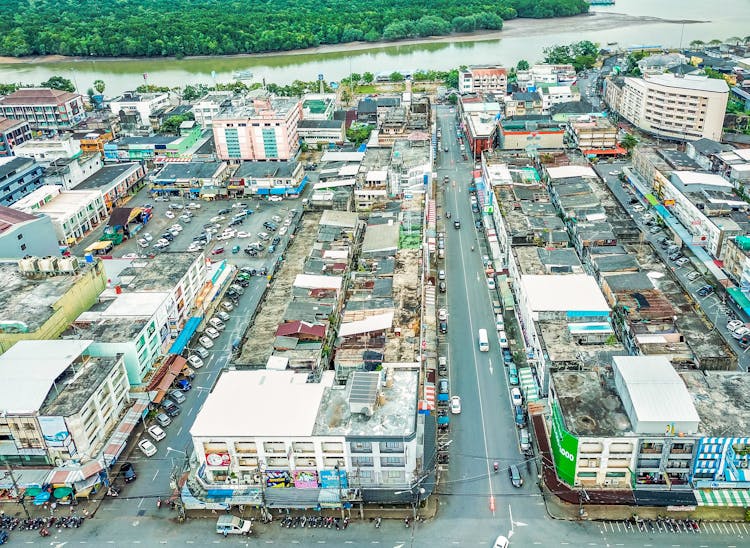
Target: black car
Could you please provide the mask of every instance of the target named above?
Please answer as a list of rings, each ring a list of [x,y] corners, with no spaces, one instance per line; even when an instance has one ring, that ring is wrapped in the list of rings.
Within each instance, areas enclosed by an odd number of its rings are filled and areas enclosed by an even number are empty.
[[[461,225],[460,220],[454,220],[454,222],[453,224],[455,229],[460,229],[461,227]]]
[[[258,254],[256,250],[251,248],[245,248],[244,251],[247,254],[252,257],[254,257]]]
[[[168,416],[173,417],[179,415],[180,411],[180,407],[170,399],[164,399],[161,404],[162,408]]]
[[[231,213],[229,208],[225,208],[218,211],[217,215],[223,215]]]
[[[447,333],[448,329],[448,325],[446,320],[445,322],[444,320],[439,322],[439,331],[444,334]]]
[[[273,232],[277,231],[278,229],[277,225],[274,224],[270,222],[265,222],[263,225],[265,228]]]
[[[161,235],[161,238],[165,239],[171,242],[172,241],[174,240],[174,236],[170,233],[165,233]]]
[[[449,384],[447,379],[440,379],[438,386],[439,395],[440,394],[449,394]]]
[[[228,223],[228,226],[237,226],[243,224],[244,220],[245,219],[235,219]]]
[[[280,243],[281,239],[281,238],[277,236],[272,239],[272,245],[277,245]]]
[[[249,280],[243,279],[239,279],[235,281],[238,284],[242,287],[245,288],[249,286]]]
[[[478,229],[482,229],[483,227],[483,222],[480,220],[476,220],[475,223],[476,228]]]
[[[444,280],[439,283],[439,290],[441,293],[445,293],[447,289],[447,286]]]
[[[706,297],[714,291],[713,287],[709,285],[705,285],[697,290],[697,294],[702,297]]]
[[[125,483],[129,483],[136,480],[137,476],[134,467],[131,462],[124,462],[120,467],[119,471],[125,482]]]
[[[523,483],[523,479],[517,466],[515,465],[511,465],[508,470],[509,476],[511,482],[514,487],[518,488],[522,487]]]
[[[265,267],[261,267],[257,272],[258,275],[265,276],[268,274],[268,269]]]

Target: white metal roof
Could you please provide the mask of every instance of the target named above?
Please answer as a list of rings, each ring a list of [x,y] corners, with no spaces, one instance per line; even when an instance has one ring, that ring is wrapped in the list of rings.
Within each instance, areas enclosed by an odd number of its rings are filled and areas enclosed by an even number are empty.
[[[731,188],[732,184],[726,179],[717,174],[692,171],[673,171],[672,174],[679,179],[681,183],[687,186],[697,184]]]
[[[372,170],[367,172],[365,178],[367,182],[383,182],[387,180],[388,174],[387,170]]]
[[[617,375],[623,380],[638,421],[645,422],[683,423],[695,423],[696,428],[700,419],[687,388],[666,356],[614,356],[613,366]]]
[[[569,166],[551,167],[547,167],[547,173],[551,179],[555,179],[573,177],[586,177],[595,178],[596,175],[593,169],[587,166],[575,165],[567,165]]]
[[[726,81],[722,79],[715,79],[697,75],[682,75],[678,76],[673,74],[659,74],[657,75],[648,75],[644,77],[644,80],[668,87],[690,90],[696,90],[719,93],[723,92],[726,93],[730,90]]]
[[[272,355],[267,359],[266,369],[271,370],[275,370],[282,371],[287,369],[288,364],[289,360],[287,357],[277,356]]]
[[[332,276],[314,275],[298,274],[295,278],[293,285],[295,287],[311,289],[333,289],[340,290],[342,283],[342,278],[339,276]]]
[[[321,383],[306,383],[308,374],[289,371],[254,370],[250,371],[229,371],[222,374],[197,415],[189,433],[195,437],[250,437],[257,436],[280,437],[303,437],[312,435],[321,400],[327,387],[332,383],[332,375],[324,374]]]
[[[325,151],[321,160],[323,162],[334,162],[338,161],[349,162],[360,162],[363,160],[365,153],[363,152],[349,152],[329,151]]]
[[[30,340],[28,341],[19,341],[0,357],[0,412],[15,413],[34,413],[41,407],[54,382],[83,352],[94,341],[90,340]]]
[[[371,316],[365,319],[341,324],[339,331],[339,336],[346,336],[390,329],[393,323],[394,312],[390,311],[385,313]]]
[[[349,164],[341,167],[338,171],[338,176],[352,176],[357,174],[359,170],[359,164]]]
[[[524,275],[521,279],[524,295],[527,299],[533,312],[550,311],[566,312],[571,311],[582,311],[601,312],[610,310],[608,305],[602,293],[593,276],[585,274],[568,274],[564,275]]]

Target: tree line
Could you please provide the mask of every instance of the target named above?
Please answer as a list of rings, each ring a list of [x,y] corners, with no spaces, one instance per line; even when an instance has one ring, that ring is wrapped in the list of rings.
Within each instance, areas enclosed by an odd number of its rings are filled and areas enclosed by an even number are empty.
[[[501,29],[503,21],[517,17],[540,18],[575,15],[589,11],[586,0],[464,0],[458,3],[451,0],[268,0],[264,3],[245,0],[120,0],[86,5],[77,0],[4,0],[0,5],[0,55],[19,56],[55,54],[77,56],[141,56],[145,57],[236,54],[282,51],[357,41],[397,40],[402,38],[447,35],[452,32],[470,32],[483,29]]]

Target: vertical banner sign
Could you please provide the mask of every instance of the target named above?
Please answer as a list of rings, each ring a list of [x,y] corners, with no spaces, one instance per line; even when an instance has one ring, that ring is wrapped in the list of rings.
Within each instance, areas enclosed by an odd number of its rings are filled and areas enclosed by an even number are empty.
[[[552,427],[550,441],[557,475],[560,480],[571,486],[574,485],[576,472],[578,445],[578,439],[566,430],[560,409],[556,401],[552,407]]]

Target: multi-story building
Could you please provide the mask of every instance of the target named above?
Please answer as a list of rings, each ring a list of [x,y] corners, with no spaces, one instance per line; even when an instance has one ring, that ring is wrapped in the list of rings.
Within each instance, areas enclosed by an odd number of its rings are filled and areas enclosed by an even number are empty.
[[[178,338],[178,333],[188,331],[186,342],[203,319],[203,300],[213,286],[213,278],[209,275],[203,254],[171,252],[161,254],[151,259],[133,261],[111,278],[111,286],[101,293],[97,306],[80,314],[75,320],[69,333],[91,339],[90,354],[100,356],[122,354],[130,384],[139,386],[152,371],[158,358],[169,351]],[[170,350],[178,355],[184,347],[184,342],[181,348]]]
[[[0,427],[4,440],[2,460],[8,464],[29,466],[51,464],[61,465],[72,460],[89,461],[102,449],[129,401],[129,389],[122,356],[94,357],[86,354],[91,340],[50,340],[20,341],[0,357],[0,374],[3,380],[0,390],[0,406],[2,413]]]
[[[471,66],[464,70],[459,72],[459,93],[463,94],[476,93],[485,93],[489,92],[504,95],[507,93],[507,70],[499,66]]]
[[[79,94],[47,88],[22,88],[0,99],[0,116],[15,120],[27,120],[31,129],[49,132],[55,130],[70,129],[76,126],[86,118],[82,98]]]
[[[568,134],[574,146],[580,150],[585,155],[620,154],[627,152],[618,146],[618,133],[617,129],[607,118],[595,117],[581,117],[581,118],[570,120],[567,126]]]
[[[32,215],[4,206],[0,206],[0,257],[7,258],[22,258],[28,256],[37,256],[41,257],[56,256],[60,253],[55,231],[50,218],[45,215]]]
[[[212,125],[217,156],[221,160],[237,163],[249,160],[288,160],[294,158],[299,148],[299,140],[297,127],[302,115],[301,101],[297,99],[274,97],[257,97],[248,104],[230,107],[214,117]]]
[[[182,196],[187,198],[200,197],[207,199],[213,199],[217,197],[224,197],[228,195],[227,182],[229,172],[227,162],[177,162],[173,163],[166,163],[162,169],[152,178],[152,192],[162,195]]]
[[[463,117],[465,129],[469,144],[469,149],[472,155],[477,159],[483,151],[494,148],[498,132],[498,121],[496,115],[473,112]]]
[[[729,90],[727,83],[723,80],[696,76],[680,76],[672,74],[659,74],[641,78],[607,79],[605,85],[605,99],[610,108],[640,129],[658,136],[676,140],[689,141],[705,138],[720,141]]]
[[[555,122],[547,115],[526,115],[505,118],[500,121],[498,141],[501,148],[507,150],[525,150],[533,152],[540,149],[559,149],[564,147],[565,135],[565,130],[559,123]]]
[[[27,120],[13,120],[5,118],[0,118],[0,157],[4,157],[13,155],[13,150],[15,146],[31,139],[31,128]]]
[[[0,324],[0,352],[4,352],[20,340],[40,340],[55,339],[83,312],[93,305],[108,283],[103,263],[97,259],[91,263],[81,263],[76,257],[64,258],[47,257],[43,259],[36,258],[0,263],[3,284],[0,288],[0,304],[3,311],[3,320]]]
[[[43,166],[31,159],[15,157],[10,157],[0,158],[0,205],[9,206],[22,199],[39,187],[43,184],[42,178],[44,170]]]
[[[45,165],[49,164],[51,161],[59,159],[69,159],[76,158],[82,154],[80,142],[72,137],[70,133],[59,136],[44,138],[30,139],[15,147],[14,154],[19,157],[24,157],[33,159],[39,163]]]
[[[505,115],[508,117],[531,115],[541,115],[543,112],[543,100],[541,94],[537,91],[531,92],[515,92],[505,99]]]
[[[195,151],[203,144],[199,142],[202,135],[201,127],[193,121],[185,121],[180,128],[180,136],[153,135],[145,137],[127,137],[106,143],[103,145],[105,161],[122,161],[126,162],[139,161],[163,161],[169,158],[190,158]]]
[[[272,194],[280,195],[299,195],[308,181],[302,164],[293,160],[278,162],[243,162],[232,176],[229,182],[229,191],[238,196],[244,196],[253,195],[260,196]]]
[[[103,158],[104,156],[104,145],[114,139],[114,136],[111,130],[90,130],[83,132],[78,132],[73,134],[74,138],[79,141],[81,151],[85,154],[97,154]]]
[[[572,102],[576,102],[581,100],[581,96],[580,92],[576,86],[561,86],[555,85],[541,87],[540,92],[542,96],[542,112],[545,114],[549,114],[551,108],[555,105]]]
[[[415,134],[412,139],[394,141],[392,148],[392,153],[389,170],[388,170],[391,195],[420,193],[424,192],[426,187],[425,182],[432,174],[432,151],[428,135],[423,133],[421,140]]]
[[[60,245],[73,245],[104,221],[109,216],[100,190],[76,190],[64,191],[56,185],[46,185],[39,188],[21,200],[13,204],[12,208],[29,213],[42,213],[48,215],[52,220]]]
[[[231,101],[235,94],[230,91],[211,91],[202,97],[193,105],[192,110],[195,118],[195,122],[203,128],[212,126],[213,119],[221,110],[231,106]]]
[[[346,386],[333,385],[334,371],[325,371],[320,382],[307,382],[307,373],[267,370],[226,372],[220,378],[198,414],[190,431],[200,470],[196,478],[209,489],[216,485],[243,492],[263,505],[313,508],[321,504],[336,507],[377,496],[377,500],[393,500],[406,491],[408,501],[415,496],[412,489],[418,489],[432,457],[422,454],[418,423],[418,370],[408,368],[391,368],[385,363],[382,372],[352,372]]]
[[[302,116],[304,120],[332,120],[333,116],[336,99],[336,94],[307,93],[302,99]]]
[[[140,163],[124,163],[120,164],[107,165],[87,177],[76,186],[75,190],[99,191],[103,198],[105,206],[108,212],[124,203],[137,191],[146,173],[146,168]]]
[[[87,154],[73,158],[53,160],[45,169],[43,177],[43,181],[45,185],[56,185],[65,190],[69,190],[74,188],[87,178],[98,172],[103,166],[103,161],[101,156],[97,154]]]
[[[110,101],[109,106],[111,111],[118,116],[121,112],[128,116],[135,116],[140,126],[149,126],[150,123],[149,118],[151,114],[170,105],[169,93],[140,93],[128,91],[121,96]]]
[[[298,124],[298,132],[299,138],[310,144],[343,144],[346,139],[345,124],[345,120],[321,119],[303,119]]]

